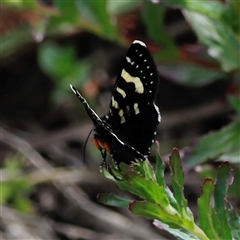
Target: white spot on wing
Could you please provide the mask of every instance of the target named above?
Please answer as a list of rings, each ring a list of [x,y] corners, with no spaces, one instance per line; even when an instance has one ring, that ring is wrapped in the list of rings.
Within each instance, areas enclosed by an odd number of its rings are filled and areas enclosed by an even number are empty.
[[[158,107],[154,102],[154,106],[158,114],[158,122],[161,122],[161,117],[160,112]]]
[[[126,95],[125,91],[118,87],[116,89],[122,96],[124,99],[126,96]]]
[[[144,88],[142,83],[140,79],[141,78],[131,76],[125,69],[123,69],[121,75],[126,82],[130,82],[134,83],[135,87],[135,91],[139,93],[143,93],[144,92]]]
[[[125,122],[125,117],[122,115],[124,115],[124,111],[122,109],[120,110],[119,111],[119,115],[121,119],[120,122],[123,123]]]
[[[126,57],[127,62],[130,63],[131,63],[131,59],[128,57]]]
[[[140,113],[139,106],[138,108],[138,103],[134,103],[133,107],[136,115]]]
[[[132,44],[139,44],[145,47],[146,47],[145,43],[143,43],[143,42],[139,40],[135,40]]]
[[[118,109],[119,107],[117,100],[116,102],[115,100],[113,96],[112,96],[111,101],[112,103],[112,107],[115,107],[113,108]]]
[[[129,57],[126,57],[127,62],[131,64],[132,65],[134,65],[134,61],[133,63]]]

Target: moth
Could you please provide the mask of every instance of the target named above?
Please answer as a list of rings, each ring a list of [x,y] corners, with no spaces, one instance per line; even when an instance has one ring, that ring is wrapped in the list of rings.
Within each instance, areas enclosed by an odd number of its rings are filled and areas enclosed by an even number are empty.
[[[113,89],[108,113],[104,117],[99,117],[93,109],[89,105],[85,98],[70,84],[72,90],[82,103],[86,109],[87,113],[94,125],[94,144],[101,152],[103,160],[102,164],[106,164],[106,156],[108,152],[118,167],[121,161],[129,164],[137,159],[143,161],[149,156],[151,147],[154,141],[155,136],[157,132],[157,127],[161,119],[159,108],[155,103],[159,82],[159,75],[154,61],[146,45],[141,41],[135,40],[128,50],[117,78]]]

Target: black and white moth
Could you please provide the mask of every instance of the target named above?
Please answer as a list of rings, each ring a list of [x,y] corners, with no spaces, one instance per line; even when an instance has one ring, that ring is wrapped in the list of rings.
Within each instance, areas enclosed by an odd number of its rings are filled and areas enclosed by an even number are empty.
[[[106,152],[109,152],[117,165],[121,162],[129,164],[136,159],[144,161],[150,153],[150,149],[154,141],[158,125],[161,120],[160,112],[155,102],[159,81],[159,77],[155,63],[150,53],[143,41],[135,40],[130,47],[123,62],[122,68],[116,80],[113,90],[108,114],[100,118],[89,105],[84,97],[70,84],[72,90],[82,103],[94,125],[94,142],[96,147],[101,151],[103,159],[103,164],[105,164]]]

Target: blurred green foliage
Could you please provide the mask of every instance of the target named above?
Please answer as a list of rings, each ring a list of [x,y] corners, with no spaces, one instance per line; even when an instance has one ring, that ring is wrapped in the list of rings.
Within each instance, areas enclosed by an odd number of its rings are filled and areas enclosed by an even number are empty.
[[[229,96],[229,101],[232,106],[236,111],[238,115],[233,123],[231,123],[220,130],[208,134],[199,139],[192,147],[191,152],[185,159],[185,168],[190,168],[195,166],[201,164],[207,160],[211,160],[226,161],[226,160],[232,163],[239,164],[240,162],[240,110],[240,98],[235,97],[233,96]]]
[[[76,0],[70,1],[54,0],[54,7],[45,7],[37,1],[32,0],[28,1],[3,2],[3,7],[10,7],[19,10],[28,10],[33,15],[29,19],[27,29],[36,35],[40,34],[44,36],[60,35],[70,33],[75,31],[84,30],[95,33],[95,34],[113,41],[123,42],[124,38],[122,35],[121,28],[118,21],[118,17],[122,14],[135,10],[141,10],[141,17],[145,27],[148,38],[157,44],[164,45],[164,49],[158,52],[162,59],[169,59],[174,60],[178,54],[178,50],[169,34],[166,30],[164,23],[164,19],[166,11],[166,6],[176,8],[180,8],[187,18],[189,23],[193,28],[199,39],[208,49],[209,55],[218,60],[222,67],[223,71],[239,70],[239,39],[239,24],[240,15],[239,6],[236,1],[228,1],[224,4],[217,1],[193,1],[189,0],[171,1],[162,1],[165,5],[157,4],[147,1],[104,1],[92,1]],[[18,29],[14,29],[10,35],[7,34],[2,36],[2,42],[3,50],[2,57],[7,56],[12,48],[16,45],[22,44],[31,40],[32,38],[30,34],[20,41],[14,41],[9,45],[8,40],[26,30],[26,25],[20,25]]]
[[[0,206],[3,205],[10,205],[14,208],[18,210],[26,213],[30,213],[33,212],[33,207],[29,197],[33,190],[32,186],[28,179],[24,177],[22,173],[23,161],[22,157],[20,157],[16,155],[17,156],[9,156],[5,159],[3,168],[1,170],[3,175],[3,171],[6,177],[6,179],[5,180],[1,182],[1,191]]]
[[[54,102],[64,101],[65,97],[64,96],[68,95],[69,91],[69,84],[73,84],[81,87],[85,81],[89,76],[90,71],[92,66],[91,61],[87,59],[83,60],[77,60],[76,52],[73,46],[60,46],[53,42],[49,41],[50,42],[45,42],[39,46],[38,51],[38,58],[39,64],[43,71],[51,77],[51,78],[56,80],[58,86],[56,90],[53,95]]]

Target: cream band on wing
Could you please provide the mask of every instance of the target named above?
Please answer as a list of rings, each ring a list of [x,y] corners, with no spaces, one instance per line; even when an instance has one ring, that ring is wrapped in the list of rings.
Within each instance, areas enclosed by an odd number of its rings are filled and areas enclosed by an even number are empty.
[[[122,96],[124,99],[126,96],[126,95],[125,91],[118,87],[116,88],[117,92],[119,92]]]
[[[144,88],[142,83],[139,77],[134,77],[129,74],[129,73],[124,70],[126,69],[123,69],[121,75],[121,76],[126,82],[130,83],[130,82],[134,83],[135,87],[135,91],[139,93],[143,93],[144,92]]]

